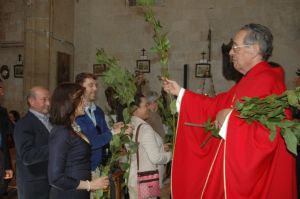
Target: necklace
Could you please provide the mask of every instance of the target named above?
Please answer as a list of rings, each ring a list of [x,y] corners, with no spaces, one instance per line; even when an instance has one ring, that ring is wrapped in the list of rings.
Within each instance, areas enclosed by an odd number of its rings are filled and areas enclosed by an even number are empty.
[[[79,135],[79,137],[89,144],[90,144],[90,143],[87,137],[83,134],[79,125],[75,122],[74,121],[71,125],[72,128],[74,132],[78,135]]]

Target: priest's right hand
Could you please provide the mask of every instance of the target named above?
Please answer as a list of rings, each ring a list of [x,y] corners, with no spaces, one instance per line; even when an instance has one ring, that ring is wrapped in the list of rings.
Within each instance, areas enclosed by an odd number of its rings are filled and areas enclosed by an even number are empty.
[[[168,93],[171,93],[173,95],[178,96],[179,92],[181,88],[176,81],[171,80],[167,79],[164,79],[163,82],[163,86],[164,90]]]

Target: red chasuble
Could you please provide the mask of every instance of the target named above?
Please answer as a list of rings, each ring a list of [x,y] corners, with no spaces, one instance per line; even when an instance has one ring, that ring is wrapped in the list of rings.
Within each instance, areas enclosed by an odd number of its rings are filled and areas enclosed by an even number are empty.
[[[238,113],[234,110],[229,118],[226,141],[223,139],[211,138],[205,146],[201,148],[200,146],[209,135],[202,128],[189,126],[185,125],[186,122],[201,124],[205,122],[210,118],[214,120],[217,113],[224,108],[229,108],[244,97],[265,97],[272,94],[281,94],[285,89],[282,71],[272,68],[267,62],[261,62],[254,67],[242,78],[240,82],[227,92],[212,98],[190,92],[186,90],[181,103],[173,160],[172,175],[172,193],[173,199],[189,199],[202,198],[217,199],[221,198],[238,199],[242,198],[291,199],[297,198],[296,183],[295,158],[292,154],[287,151],[283,138],[278,133],[273,143],[269,139],[270,131],[259,123],[255,122],[249,124],[244,120],[237,117]]]

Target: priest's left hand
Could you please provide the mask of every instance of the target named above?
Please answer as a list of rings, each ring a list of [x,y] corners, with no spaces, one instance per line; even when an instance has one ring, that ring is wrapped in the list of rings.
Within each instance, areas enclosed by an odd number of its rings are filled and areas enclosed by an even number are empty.
[[[226,117],[233,109],[229,108],[225,109],[223,109],[218,112],[216,118],[215,122],[215,126],[220,129],[222,126],[224,122]]]

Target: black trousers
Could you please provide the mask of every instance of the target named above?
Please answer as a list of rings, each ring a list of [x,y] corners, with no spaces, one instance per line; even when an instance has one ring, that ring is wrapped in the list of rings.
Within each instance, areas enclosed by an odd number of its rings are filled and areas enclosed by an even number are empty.
[[[49,199],[49,195],[50,187],[48,181],[48,179],[43,180],[29,181],[24,181],[17,176],[17,183],[18,199]]]

